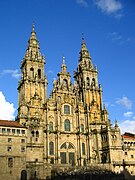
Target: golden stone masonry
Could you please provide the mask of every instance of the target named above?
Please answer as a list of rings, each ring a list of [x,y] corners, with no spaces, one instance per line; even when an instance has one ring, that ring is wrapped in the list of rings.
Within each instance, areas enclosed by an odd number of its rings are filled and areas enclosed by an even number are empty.
[[[102,101],[102,88],[98,81],[98,72],[97,67],[93,65],[89,51],[87,49],[86,44],[83,37],[81,46],[80,55],[77,68],[74,72],[74,85],[71,81],[71,76],[67,69],[64,56],[62,60],[61,72],[59,72],[57,80],[53,80],[53,88],[48,99],[47,94],[47,78],[44,71],[45,59],[41,54],[35,30],[33,25],[30,38],[28,42],[28,47],[21,63],[21,79],[18,83],[18,114],[16,121],[0,120],[0,180],[20,180],[22,175],[27,174],[27,179],[33,178],[35,174],[40,179],[44,179],[48,176],[50,176],[51,170],[64,171],[73,167],[87,167],[96,166],[105,168],[115,172],[121,172],[125,167],[129,173],[135,175],[135,135],[130,133],[121,134],[117,121],[113,127],[110,121],[108,118],[108,113],[106,108]]]

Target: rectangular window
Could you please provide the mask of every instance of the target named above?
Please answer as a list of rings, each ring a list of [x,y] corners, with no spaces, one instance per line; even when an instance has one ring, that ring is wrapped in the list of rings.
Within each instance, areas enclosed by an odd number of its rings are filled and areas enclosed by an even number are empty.
[[[21,134],[25,134],[25,130],[20,131],[23,133]]]
[[[131,158],[134,158],[134,155],[131,155]]]
[[[54,164],[54,158],[52,156],[50,159],[50,164]]]
[[[25,147],[21,147],[21,152],[25,152]]]
[[[69,152],[69,164],[74,165],[75,161],[74,163],[75,160],[74,159],[74,152]]]
[[[66,164],[66,152],[60,152],[61,162],[61,164]]]
[[[85,155],[85,145],[86,144],[82,143],[82,155]]]
[[[12,133],[15,134],[15,129],[12,129]]]
[[[20,134],[20,130],[18,128],[17,130],[17,134],[19,135]]]
[[[68,105],[64,105],[64,114],[70,114],[70,106]]]
[[[7,149],[8,152],[11,152],[12,151],[12,147],[10,146],[8,146]]]
[[[10,138],[8,138],[8,142],[12,142],[12,139]]]
[[[25,139],[21,139],[21,143],[25,143]]]
[[[7,129],[7,133],[10,134],[11,133],[11,129]]]
[[[2,128],[2,133],[5,133],[6,131],[6,129],[4,128]]]
[[[127,155],[127,152],[125,152],[125,155]]]
[[[13,158],[8,158],[8,167],[13,167]]]

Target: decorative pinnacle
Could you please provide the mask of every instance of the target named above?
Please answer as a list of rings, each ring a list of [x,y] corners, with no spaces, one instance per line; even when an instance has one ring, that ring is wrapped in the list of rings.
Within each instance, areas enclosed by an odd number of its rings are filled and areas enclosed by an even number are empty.
[[[32,26],[32,32],[35,32],[35,25],[33,21]]]
[[[84,33],[82,33],[82,44],[86,43],[84,41]]]
[[[62,60],[62,64],[65,64],[65,57],[63,55]]]

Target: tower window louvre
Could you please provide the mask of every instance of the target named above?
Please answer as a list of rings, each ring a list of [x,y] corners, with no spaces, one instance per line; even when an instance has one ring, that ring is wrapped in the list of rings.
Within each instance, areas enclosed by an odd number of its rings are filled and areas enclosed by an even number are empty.
[[[34,69],[32,68],[30,68],[30,77],[33,78],[34,78]]]
[[[39,137],[39,133],[40,132],[36,131],[36,137]]]
[[[86,79],[86,82],[87,86],[90,86],[90,80],[88,76]]]
[[[93,78],[92,81],[91,85],[93,86],[91,87],[95,87],[95,78]]]
[[[38,78],[41,79],[41,69],[38,69]]]
[[[31,131],[31,134],[33,138],[34,136],[34,131]]]

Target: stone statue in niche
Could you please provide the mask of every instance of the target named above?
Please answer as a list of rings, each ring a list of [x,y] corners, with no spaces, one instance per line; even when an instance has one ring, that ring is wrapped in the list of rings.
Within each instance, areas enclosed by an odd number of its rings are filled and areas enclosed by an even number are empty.
[[[63,79],[62,85],[62,89],[65,90],[67,90],[68,86],[68,84],[66,79]]]

